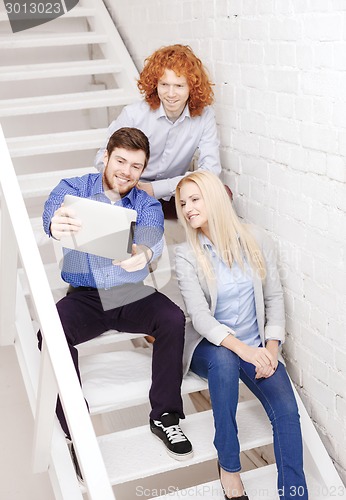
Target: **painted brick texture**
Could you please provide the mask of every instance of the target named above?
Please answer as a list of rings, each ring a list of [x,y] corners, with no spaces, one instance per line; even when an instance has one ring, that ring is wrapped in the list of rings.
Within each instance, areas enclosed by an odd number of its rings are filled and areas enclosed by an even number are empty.
[[[215,84],[215,106],[219,128],[224,179],[233,190],[236,210],[242,217],[265,228],[277,241],[287,314],[287,340],[284,349],[288,369],[324,442],[342,477],[346,481],[346,155],[346,1],[339,0],[173,0],[169,2],[162,0],[107,0],[116,24],[139,70],[146,56],[158,47],[172,43],[189,44],[207,67]]]

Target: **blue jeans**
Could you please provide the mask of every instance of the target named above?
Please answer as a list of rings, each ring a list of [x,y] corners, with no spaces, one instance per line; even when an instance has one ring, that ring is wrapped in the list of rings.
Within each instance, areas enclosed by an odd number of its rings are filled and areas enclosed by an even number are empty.
[[[243,361],[233,352],[222,346],[217,346],[203,339],[194,351],[191,366],[192,371],[202,377],[208,379],[209,389],[214,417],[215,429],[214,444],[217,450],[220,466],[225,470],[231,472],[238,472],[241,468],[239,455],[240,455],[236,418],[239,388],[239,377],[261,402],[269,418],[272,425],[274,440],[274,449],[278,473],[278,492],[281,499],[307,500],[308,496],[306,483],[303,469],[303,455],[299,413],[291,384],[283,364],[279,362],[276,372],[269,378],[255,379],[255,367],[250,363]]]

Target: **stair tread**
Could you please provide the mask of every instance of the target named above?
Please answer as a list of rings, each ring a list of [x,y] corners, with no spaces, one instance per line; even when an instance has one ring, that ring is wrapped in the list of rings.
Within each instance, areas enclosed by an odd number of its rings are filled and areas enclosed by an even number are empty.
[[[95,8],[79,6],[77,6],[72,9],[68,11],[64,14],[64,18],[71,17],[90,17],[95,15]],[[6,12],[1,10],[0,15],[0,22],[7,21],[8,23],[8,16]]]
[[[241,474],[242,481],[250,500],[261,499],[265,498],[267,500],[278,500],[279,498],[276,489],[277,472],[275,463],[242,473]],[[189,498],[199,498],[203,497],[204,500],[213,500],[216,498],[223,498],[222,489],[219,480],[216,480],[194,486],[164,495],[155,497],[155,500],[159,500]]]
[[[37,33],[33,34],[29,33],[18,34],[14,37],[9,37],[8,34],[0,36],[0,49],[34,48],[43,47],[67,46],[91,44],[101,44],[107,42],[107,35],[90,31],[88,32],[84,32],[64,33],[60,34],[54,33]]]
[[[89,404],[91,414],[95,414],[130,407],[148,402],[148,395],[151,383],[151,375],[152,353],[150,348],[137,348],[137,349],[119,352],[108,352],[84,356],[80,361],[80,370],[83,383],[83,392]],[[203,390],[207,388],[207,382],[191,373],[184,380],[182,386],[182,394]],[[136,369],[132,370],[135,365]]]
[[[180,462],[175,460],[168,455],[163,444],[152,435],[148,425],[97,437],[101,449],[111,483],[116,484],[138,479],[139,473],[141,478],[146,477],[199,463],[216,458],[216,452],[213,445],[214,427],[212,410],[202,412],[189,415],[181,423],[181,427],[193,444],[194,454],[191,459]],[[258,446],[262,446],[272,442],[272,434],[269,421],[264,411],[259,403],[254,400],[239,403],[237,417],[239,432],[240,446],[242,451]]]
[[[97,60],[71,61],[52,63],[29,64],[19,65],[4,66],[0,68],[0,81],[10,81],[49,78],[83,75],[93,75],[103,73],[117,73],[121,71],[122,67],[121,65],[106,59],[101,59]]]
[[[20,116],[30,114],[34,114],[81,109],[87,109],[106,106],[117,106],[129,104],[135,100],[134,94],[123,89],[109,89],[101,90],[64,94],[12,99],[8,99],[0,101],[0,116]]]
[[[12,158],[16,157],[29,156],[43,154],[47,154],[59,152],[65,152],[89,149],[98,149],[105,140],[107,136],[107,128],[95,129],[74,131],[35,135],[34,136],[14,137],[7,138],[6,141]],[[35,174],[27,174],[30,175],[37,175]]]
[[[95,15],[96,9],[92,7],[88,6],[88,7],[80,5],[77,5],[71,9],[64,14],[64,18],[71,17],[90,17]]]
[[[43,172],[31,174],[25,174],[17,176],[21,191],[24,198],[31,196],[43,196],[48,195],[55,186],[59,183],[62,178],[80,177],[89,173],[97,173],[97,169],[94,167],[87,167],[83,168],[70,169],[48,172]],[[32,225],[37,228],[39,220],[39,226],[42,226],[42,221],[40,217],[32,219]],[[106,128],[102,137],[106,137]]]

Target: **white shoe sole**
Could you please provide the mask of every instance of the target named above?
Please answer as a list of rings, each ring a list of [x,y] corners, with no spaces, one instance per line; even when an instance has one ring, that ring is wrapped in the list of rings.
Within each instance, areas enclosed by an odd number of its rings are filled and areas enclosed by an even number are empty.
[[[164,446],[166,451],[169,456],[178,461],[183,461],[188,460],[192,458],[194,454],[193,449],[188,453],[184,454],[177,454],[169,450],[162,439],[154,433],[152,431],[152,434],[156,439],[160,441],[163,446]]]

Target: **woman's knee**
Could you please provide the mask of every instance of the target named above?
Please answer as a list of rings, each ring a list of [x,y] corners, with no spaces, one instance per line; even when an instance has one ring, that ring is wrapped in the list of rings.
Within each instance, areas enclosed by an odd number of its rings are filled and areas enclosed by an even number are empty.
[[[298,407],[293,394],[291,397],[287,397],[285,400],[280,402],[279,409],[277,412],[278,416],[285,418],[288,421],[299,421],[299,416]]]
[[[235,366],[239,371],[239,359],[237,355],[232,351],[222,346],[216,346],[216,345],[212,347],[210,359],[213,366],[220,368],[227,371],[231,369]]]
[[[272,381],[275,382],[274,392],[275,396],[275,400],[276,412],[278,416],[286,416],[287,418],[291,417],[294,419],[298,417],[299,418],[298,408],[295,396],[288,376],[285,368],[280,362],[278,368]]]
[[[275,403],[272,402],[271,409],[269,416],[272,421],[277,421],[280,419],[282,419],[288,423],[299,423],[300,418],[298,408],[295,397],[290,387],[290,390],[282,390],[280,394],[275,397]]]
[[[228,349],[222,346],[213,346],[210,354],[209,361],[209,372],[210,376],[217,377],[220,383],[226,384],[235,379],[233,378],[239,379],[239,359],[237,355]]]

